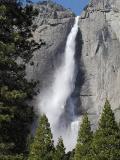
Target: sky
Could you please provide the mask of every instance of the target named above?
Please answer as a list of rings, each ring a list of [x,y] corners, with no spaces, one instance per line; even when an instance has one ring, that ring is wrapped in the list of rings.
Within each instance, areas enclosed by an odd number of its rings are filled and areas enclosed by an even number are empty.
[[[84,7],[88,4],[90,0],[53,0],[53,1],[58,3],[59,4],[63,5],[65,8],[69,8],[75,13],[77,14],[75,15],[80,15],[80,14]],[[36,2],[40,1],[42,0],[33,0],[31,1]]]

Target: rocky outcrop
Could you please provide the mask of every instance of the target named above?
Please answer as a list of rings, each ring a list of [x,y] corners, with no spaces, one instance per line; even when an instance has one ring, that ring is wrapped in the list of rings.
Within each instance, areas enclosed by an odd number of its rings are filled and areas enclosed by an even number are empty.
[[[50,1],[45,1],[37,3],[34,7],[38,10],[39,14],[34,21],[34,25],[38,27],[37,28],[33,34],[36,41],[39,42],[40,38],[44,43],[45,41],[45,45],[43,46],[38,50],[33,53],[33,57],[29,65],[27,65],[27,71],[26,69],[27,77],[28,79],[32,79],[40,81],[39,82],[39,88],[44,87],[42,88],[47,87],[48,83],[50,85],[51,78],[50,78],[54,72],[57,66],[59,66],[61,59],[62,55],[61,55],[64,51],[65,46],[67,37],[74,23],[75,15],[69,10],[65,9],[61,6],[57,4]]]
[[[120,28],[120,0],[92,0],[90,4],[86,7],[81,16],[79,22],[79,26],[82,36],[82,40],[83,42],[80,63],[84,64],[82,65],[83,75],[79,75],[79,77],[84,76],[84,80],[80,89],[80,96],[81,106],[80,106],[83,111],[87,111],[94,125],[98,119],[100,112],[101,114],[102,107],[104,103],[106,98],[110,101],[116,116],[117,121],[119,119],[120,111]]]
[[[120,28],[120,0],[91,0],[90,4],[86,6],[80,17],[79,22],[79,32],[77,37],[76,56],[76,60],[78,71],[77,77],[75,85],[75,89],[72,95],[75,101],[76,105],[76,115],[83,115],[87,111],[93,125],[96,124],[103,107],[106,97],[110,102],[116,115],[116,119],[119,120],[120,110]],[[47,88],[47,85],[50,85],[52,78],[51,78],[56,68],[60,65],[62,57],[62,53],[64,52],[66,41],[68,35],[74,22],[74,14],[70,11],[65,9],[61,6],[51,2],[52,1],[44,1],[34,6],[39,10],[39,14],[33,23],[38,26],[34,34],[34,39],[38,42],[40,38],[47,44],[35,52],[31,62],[34,61],[33,65],[28,64],[27,69],[27,78],[31,79],[39,80],[39,84],[38,88]],[[69,108],[66,108],[66,112],[68,112]]]

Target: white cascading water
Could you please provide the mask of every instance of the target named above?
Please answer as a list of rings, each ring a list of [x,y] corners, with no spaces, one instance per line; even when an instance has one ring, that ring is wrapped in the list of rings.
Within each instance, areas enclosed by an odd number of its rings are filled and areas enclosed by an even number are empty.
[[[61,65],[57,70],[54,75],[53,81],[52,85],[48,88],[45,89],[38,97],[38,108],[40,112],[46,114],[50,123],[55,143],[57,142],[57,138],[60,136],[62,136],[64,141],[65,146],[67,151],[71,150],[75,145],[77,134],[78,122],[77,120],[76,122],[75,117],[74,118],[75,121],[71,122],[70,127],[65,128],[63,129],[59,129],[60,118],[62,114],[63,114],[65,110],[65,106],[67,101],[74,89],[75,77],[75,54],[76,42],[76,38],[78,31],[78,23],[79,17],[76,17],[74,26],[73,27],[71,30],[70,34],[68,36],[62,64]],[[74,116],[74,108],[70,106],[69,111],[70,109]]]

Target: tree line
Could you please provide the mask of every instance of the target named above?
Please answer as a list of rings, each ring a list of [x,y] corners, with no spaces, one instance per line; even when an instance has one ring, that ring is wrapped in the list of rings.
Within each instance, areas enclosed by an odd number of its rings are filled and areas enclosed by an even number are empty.
[[[27,101],[31,100],[34,94],[36,94],[33,89],[37,83],[32,80],[28,82],[26,78],[25,79],[26,74],[25,70],[26,68],[26,64],[29,63],[32,57],[32,53],[42,45],[41,40],[40,43],[36,43],[33,39],[32,33],[37,27],[33,25],[33,21],[38,12],[33,7],[30,1],[28,0],[26,2],[21,0],[0,0],[0,160],[9,160],[20,159],[21,155],[19,154],[27,154],[28,150],[27,149],[27,140],[30,133],[30,127],[34,117],[33,107],[28,104]]]
[[[87,115],[86,113],[83,117],[82,124],[81,124],[79,129],[77,143],[75,149],[69,153],[65,153],[65,149],[63,141],[61,136],[58,140],[58,143],[56,147],[54,147],[53,142],[52,135],[50,127],[50,125],[46,116],[44,114],[40,119],[39,124],[37,130],[36,129],[36,134],[33,141],[30,146],[29,157],[28,155],[28,160],[120,160],[120,130],[119,126],[115,120],[115,117],[110,105],[110,104],[107,99],[106,101],[99,122],[97,130],[94,133],[91,129],[91,125]]]

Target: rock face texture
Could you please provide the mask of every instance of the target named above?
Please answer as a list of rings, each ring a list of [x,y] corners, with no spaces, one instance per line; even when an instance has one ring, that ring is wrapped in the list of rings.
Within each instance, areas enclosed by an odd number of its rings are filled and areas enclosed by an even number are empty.
[[[39,80],[39,87],[37,87],[42,89],[43,88],[48,86],[46,85],[50,85],[51,78],[50,78],[54,72],[57,66],[59,66],[62,55],[61,55],[64,51],[65,46],[67,37],[74,23],[75,17],[75,15],[69,10],[65,9],[61,6],[57,4],[50,1],[47,2],[45,1],[37,3],[34,7],[38,10],[39,13],[34,22],[34,23],[37,27],[36,31],[33,33],[35,41],[39,42],[40,38],[44,43],[45,41],[45,45],[40,48],[39,50],[35,51],[34,55],[31,61],[31,64],[28,64],[26,74],[27,72],[27,78],[30,79]]]
[[[81,68],[83,71],[83,75],[78,75],[84,77],[80,91],[80,95],[81,107],[83,110],[88,112],[93,122],[97,120],[101,111],[106,98],[110,101],[116,116],[117,121],[120,117],[120,28],[120,0],[92,0],[91,2],[85,9],[80,17],[79,24],[79,28],[82,35],[82,40],[83,42],[81,56],[81,60],[80,60],[82,64]]]
[[[76,99],[76,115],[83,115],[87,111],[94,127],[98,119],[101,112],[106,98],[110,101],[116,116],[116,120],[120,120],[120,0],[92,0],[84,10],[81,15],[79,21],[79,32],[77,37],[76,56],[77,71],[77,76],[75,85],[75,89],[73,95]],[[67,37],[73,25],[74,21],[74,14],[70,11],[65,9],[61,6],[53,3],[44,1],[34,6],[39,10],[39,14],[36,19],[34,23],[37,25],[37,29],[34,33],[34,39],[38,41],[41,39],[46,42],[45,46],[35,52],[32,60],[30,60],[34,62],[34,65],[27,65],[27,78],[41,81],[38,88],[43,88],[50,84],[52,76],[55,70],[60,64],[65,47]],[[69,110],[69,108],[66,109]]]

